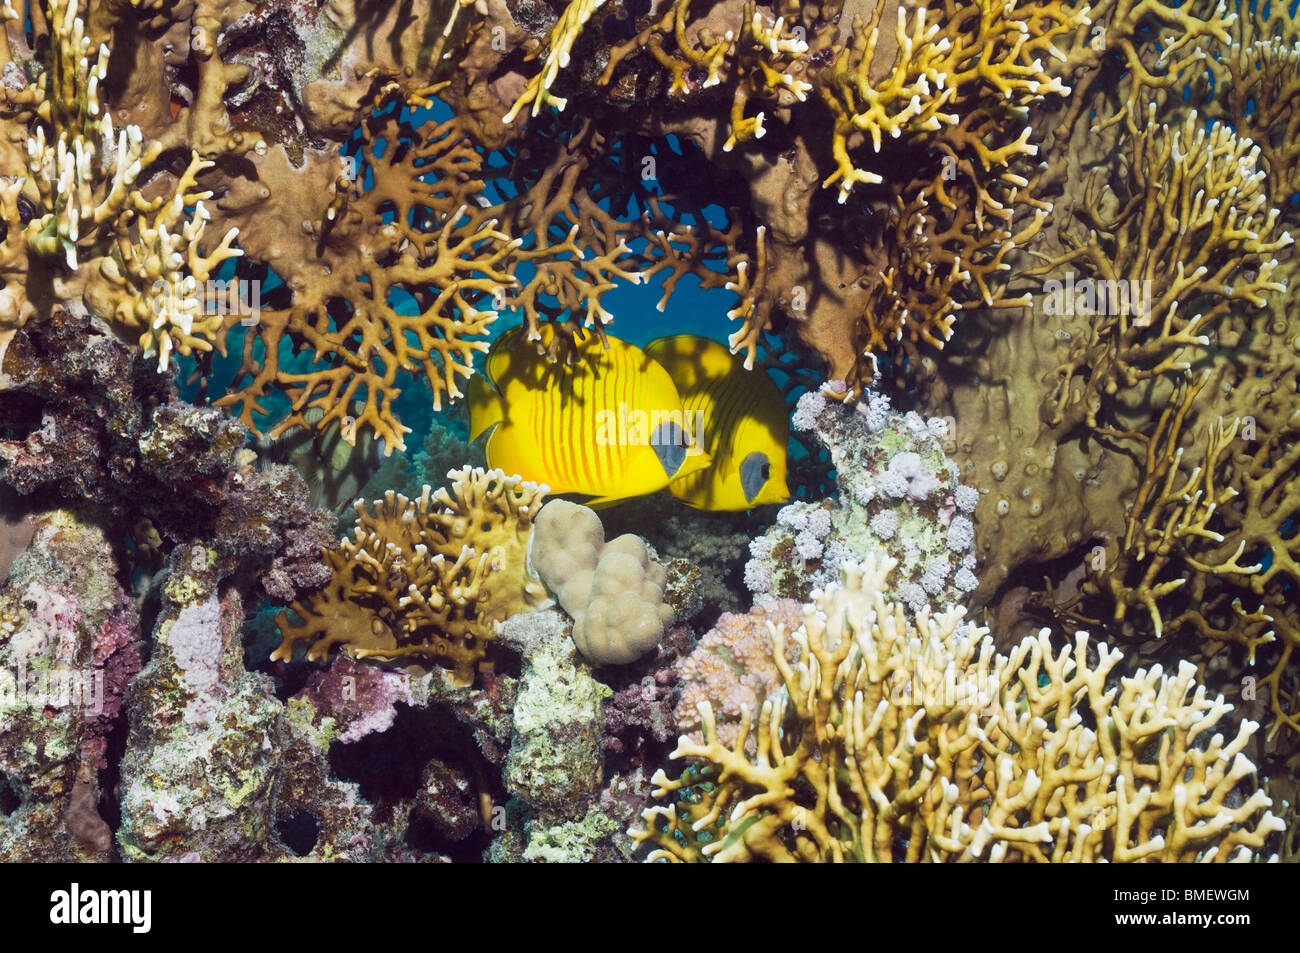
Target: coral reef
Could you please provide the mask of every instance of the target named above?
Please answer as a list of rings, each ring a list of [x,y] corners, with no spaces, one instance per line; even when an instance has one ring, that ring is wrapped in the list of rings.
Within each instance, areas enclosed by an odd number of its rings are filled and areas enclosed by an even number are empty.
[[[772,657],[785,685],[765,700],[757,718],[757,758],[747,758],[743,747],[752,717],[747,709],[734,746],[720,744],[710,703],[699,704],[705,742],[680,741],[673,757],[702,759],[703,765],[673,780],[662,772],[654,778],[661,800],[689,789],[692,795],[647,811],[638,838],[658,845],[651,859],[813,861],[1250,861],[1272,831],[1284,828],[1262,790],[1240,799],[1229,795],[1256,770],[1243,751],[1258,724],[1215,730],[1232,706],[1208,696],[1189,662],[1170,676],[1157,667],[1107,681],[1121,656],[1102,643],[1091,646],[1085,632],[1055,654],[1047,630],[1020,643],[1009,656],[996,655],[985,630],[961,622],[963,610],[912,612],[886,595],[895,561],[886,558],[844,568],[841,584],[818,593],[797,630],[772,629]],[[798,660],[786,662],[785,647],[793,643]]]
[[[203,314],[195,289],[214,275],[222,263],[241,254],[230,246],[238,231],[231,229],[204,254],[200,247],[210,215],[204,205],[215,193],[197,188],[197,177],[215,164],[194,149],[184,170],[164,194],[147,199],[141,174],[175,144],[146,138],[137,124],[114,130],[113,111],[102,100],[101,89],[107,86],[110,49],[79,14],[77,0],[50,0],[43,15],[34,16],[30,38],[23,28],[23,19],[9,6],[2,15],[8,63],[13,56],[39,66],[31,80],[19,69],[6,73],[4,115],[26,133],[25,177],[6,189],[1,200],[12,240],[5,254],[8,325],[20,324],[56,303],[66,305],[74,301],[137,338],[146,354],[157,354],[159,369],[166,369],[172,351],[210,350],[223,325],[222,317]],[[228,151],[267,148],[262,140],[240,133],[225,144]]]
[[[641,837],[676,859],[1233,860],[1294,855],[1300,723],[1298,498],[1300,134],[1300,28],[1294,4],[1209,0],[947,0],[937,5],[777,0],[458,0],[421,4],[36,0],[0,9],[0,686],[17,671],[103,674],[102,707],[0,704],[0,857],[16,860],[629,860],[637,853],[625,831],[659,787]],[[730,353],[776,380],[792,413],[788,506],[719,516],[685,511],[667,493],[598,517],[484,463],[449,416],[503,325],[522,326],[507,346],[572,363],[578,343],[670,336],[705,298],[730,319]],[[570,515],[564,547],[538,540],[542,512]],[[683,777],[657,775],[679,730]],[[653,281],[644,316],[620,294]],[[354,530],[337,513],[359,497]]]
[[[601,703],[611,693],[577,659],[562,616],[554,608],[515,616],[501,626],[500,638],[518,649],[525,662],[514,707],[511,742],[503,773],[504,786],[517,800],[517,838],[503,837],[492,846],[499,859],[515,847],[522,847],[521,859],[592,860],[574,845],[585,838],[579,830],[590,823],[589,815],[602,786]],[[612,833],[613,825],[602,833]]]
[[[745,583],[760,601],[780,598],[807,599],[813,590],[837,580],[841,566],[886,551],[898,561],[900,594],[905,602],[917,608],[933,602],[941,607],[962,602],[964,593],[976,588],[973,513],[980,497],[977,489],[960,483],[956,465],[944,455],[947,422],[892,410],[887,397],[868,390],[856,405],[841,401],[847,388],[833,382],[821,391],[809,391],[800,398],[792,420],[796,428],[813,432],[829,453],[839,490],[838,499],[793,503],[781,509],[773,526],[750,544],[751,559],[745,569]]]
[[[1075,89],[1063,105],[1039,109],[1033,126],[1045,130],[1038,193],[1053,196],[1056,214],[1029,251],[1008,258],[1031,299],[1024,311],[974,316],[937,362],[914,366],[930,412],[952,416],[962,477],[985,490],[975,514],[981,580],[974,602],[1018,602],[1065,625],[1082,625],[1130,645],[1150,661],[1204,660],[1227,651],[1237,685],[1257,680],[1251,664],[1263,665],[1271,735],[1295,728],[1295,632],[1287,496],[1293,472],[1291,383],[1296,375],[1296,309],[1284,289],[1294,285],[1295,193],[1272,95],[1286,87],[1286,52],[1299,36],[1290,12],[1206,3],[1183,9],[1118,5],[1089,43],[1069,52]]]
[[[5,423],[4,439],[0,439],[0,480],[24,496],[44,495],[91,508],[104,519],[122,526],[123,535],[146,519],[164,549],[202,537],[210,540],[222,572],[244,586],[288,600],[298,589],[318,585],[326,578],[318,556],[329,538],[330,516],[310,508],[303,478],[288,466],[257,470],[255,456],[243,448],[246,436],[241,426],[211,408],[198,408],[177,399],[174,386],[140,365],[130,350],[88,319],[59,310],[46,321],[34,321],[14,333],[3,362],[6,386],[0,393],[0,417]]]
[[[528,543],[545,489],[495,471],[468,468],[450,473],[451,486],[435,492],[426,484],[418,501],[391,492],[369,509],[359,500],[353,540],[344,539],[323,556],[332,576],[323,589],[291,607],[302,622],[294,625],[284,613],[277,622],[284,639],[272,659],[291,659],[296,642],[309,643],[308,658],[323,661],[336,643],[355,658],[420,658],[449,669],[458,685],[470,683],[496,635],[492,624],[545,600],[545,590],[532,576],[527,564]]]
[[[239,640],[242,613],[237,598],[221,606],[203,548],[196,548],[185,572],[177,572],[164,589],[164,606],[154,633],[151,658],[133,688],[130,716],[132,728],[124,758],[123,816],[119,839],[126,858],[256,859],[271,835],[274,819],[274,784],[282,743],[279,733],[282,707],[275,699],[268,678],[244,671]]]
[[[103,782],[109,736],[123,706],[129,680],[142,666],[138,616],[132,602],[116,581],[111,546],[102,530],[70,510],[55,510],[35,518],[31,543],[14,561],[7,581],[0,585],[0,776],[19,802],[0,826],[0,856],[6,860],[81,861],[112,859],[112,834],[99,805],[111,797]]]
[[[538,515],[530,552],[533,567],[573,620],[572,638],[585,659],[597,665],[619,665],[634,661],[657,646],[675,613],[663,596],[667,575],[640,537],[628,533],[606,542],[602,521],[590,508],[559,499],[547,503]]]
[[[246,670],[239,636],[244,613],[237,589],[218,593],[219,573],[201,547],[179,547],[171,559],[149,663],[131,685],[130,729],[123,758],[122,823],[117,835],[123,857],[129,860],[344,860],[414,859],[401,844],[402,827],[384,821],[360,795],[355,784],[334,779],[329,758],[331,746],[351,744],[392,724],[394,703],[415,697],[404,674],[361,671],[341,664],[285,703],[278,700],[270,677]],[[312,842],[295,851],[281,834],[289,820],[309,816],[317,829]]]

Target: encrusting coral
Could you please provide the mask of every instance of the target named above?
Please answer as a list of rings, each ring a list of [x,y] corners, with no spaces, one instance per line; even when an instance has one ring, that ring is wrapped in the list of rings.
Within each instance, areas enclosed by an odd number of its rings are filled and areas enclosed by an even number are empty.
[[[142,665],[138,615],[128,596],[116,582],[110,542],[103,530],[66,508],[37,516],[31,544],[0,579],[0,775],[17,803],[8,807],[0,832],[0,857],[6,860],[105,861],[112,859],[112,832],[102,815],[112,799],[100,777],[107,764],[110,736],[124,706],[128,683]]]
[[[336,644],[354,658],[407,658],[449,668],[454,685],[469,685],[495,638],[493,623],[544,602],[547,594],[527,566],[527,546],[546,488],[495,472],[468,468],[447,474],[452,484],[435,492],[427,484],[416,501],[391,491],[368,509],[364,501],[356,501],[357,523],[353,536],[323,554],[332,576],[323,589],[293,604],[292,611],[302,620],[294,625],[283,612],[277,621],[284,640],[271,658],[290,660],[296,642],[307,643],[309,659],[324,660]]]
[[[704,743],[681,739],[673,757],[702,759],[677,780],[658,774],[656,797],[676,802],[647,810],[638,838],[657,846],[650,859],[812,861],[1249,861],[1281,823],[1262,790],[1241,798],[1233,793],[1256,770],[1243,751],[1258,726],[1249,721],[1223,731],[1218,724],[1232,707],[1195,683],[1195,667],[1185,661],[1174,675],[1155,667],[1112,679],[1121,654],[1079,632],[1074,645],[1054,653],[1047,629],[1000,656],[983,629],[961,622],[963,610],[911,613],[887,595],[894,560],[886,558],[844,568],[841,584],[816,593],[798,630],[771,627],[772,655],[785,687],[765,700],[757,719],[757,758],[744,754],[748,715],[732,748],[720,744],[710,704],[700,704]],[[786,645],[793,645],[798,659],[786,662]]]

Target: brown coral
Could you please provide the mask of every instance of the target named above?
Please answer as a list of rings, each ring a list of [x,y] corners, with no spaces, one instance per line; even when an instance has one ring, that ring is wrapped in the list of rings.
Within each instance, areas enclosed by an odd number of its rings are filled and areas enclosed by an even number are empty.
[[[528,570],[526,553],[533,520],[541,506],[544,489],[499,472],[468,468],[450,473],[451,486],[434,492],[427,485],[418,501],[390,492],[368,510],[364,501],[357,501],[358,524],[353,537],[323,555],[333,577],[320,592],[291,606],[302,622],[294,625],[283,612],[277,621],[284,640],[272,658],[288,660],[297,641],[309,644],[308,658],[323,661],[336,643],[354,658],[426,660],[449,670],[456,685],[472,683],[477,663],[485,659],[495,635],[493,623],[546,601],[545,589]]]

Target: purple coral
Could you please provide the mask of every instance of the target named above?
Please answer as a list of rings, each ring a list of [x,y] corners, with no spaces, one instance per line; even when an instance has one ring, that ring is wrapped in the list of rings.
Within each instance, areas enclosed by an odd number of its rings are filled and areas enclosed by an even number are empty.
[[[925,609],[929,604],[927,593],[921,585],[913,582],[909,582],[902,585],[899,592],[902,599],[913,612],[919,613]]]
[[[915,434],[927,433],[928,429],[926,421],[916,411],[909,411],[904,415],[903,422],[905,427],[911,432]]]
[[[795,430],[806,431],[815,429],[818,421],[826,409],[826,399],[819,392],[809,391],[800,397],[791,418],[791,425]]]
[[[857,405],[857,412],[864,417],[866,426],[869,432],[875,433],[884,428],[888,421],[890,410],[890,404],[888,398],[881,394],[869,393],[864,396],[864,400]]]
[[[759,536],[751,541],[749,549],[752,558],[746,563],[744,573],[744,582],[749,591],[757,596],[772,592],[772,580],[771,571],[766,561],[771,555],[773,543],[767,536]]]
[[[404,670],[390,670],[357,662],[344,655],[337,655],[328,670],[314,672],[296,698],[309,700],[320,717],[333,717],[339,734],[338,740],[344,743],[355,742],[368,735],[385,731],[395,723],[398,702],[414,706],[415,700],[412,694],[410,674]]]

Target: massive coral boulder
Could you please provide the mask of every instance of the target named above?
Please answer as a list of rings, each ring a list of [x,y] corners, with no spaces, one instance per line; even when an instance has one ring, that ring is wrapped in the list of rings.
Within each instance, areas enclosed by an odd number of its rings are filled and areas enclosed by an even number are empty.
[[[573,619],[573,639],[584,658],[596,665],[621,665],[637,660],[657,646],[674,612],[665,600],[666,570],[651,556],[643,539],[633,534],[625,534],[607,542],[601,520],[592,509],[564,500],[553,500],[540,511],[529,555],[541,579],[556,595],[562,607]]]

